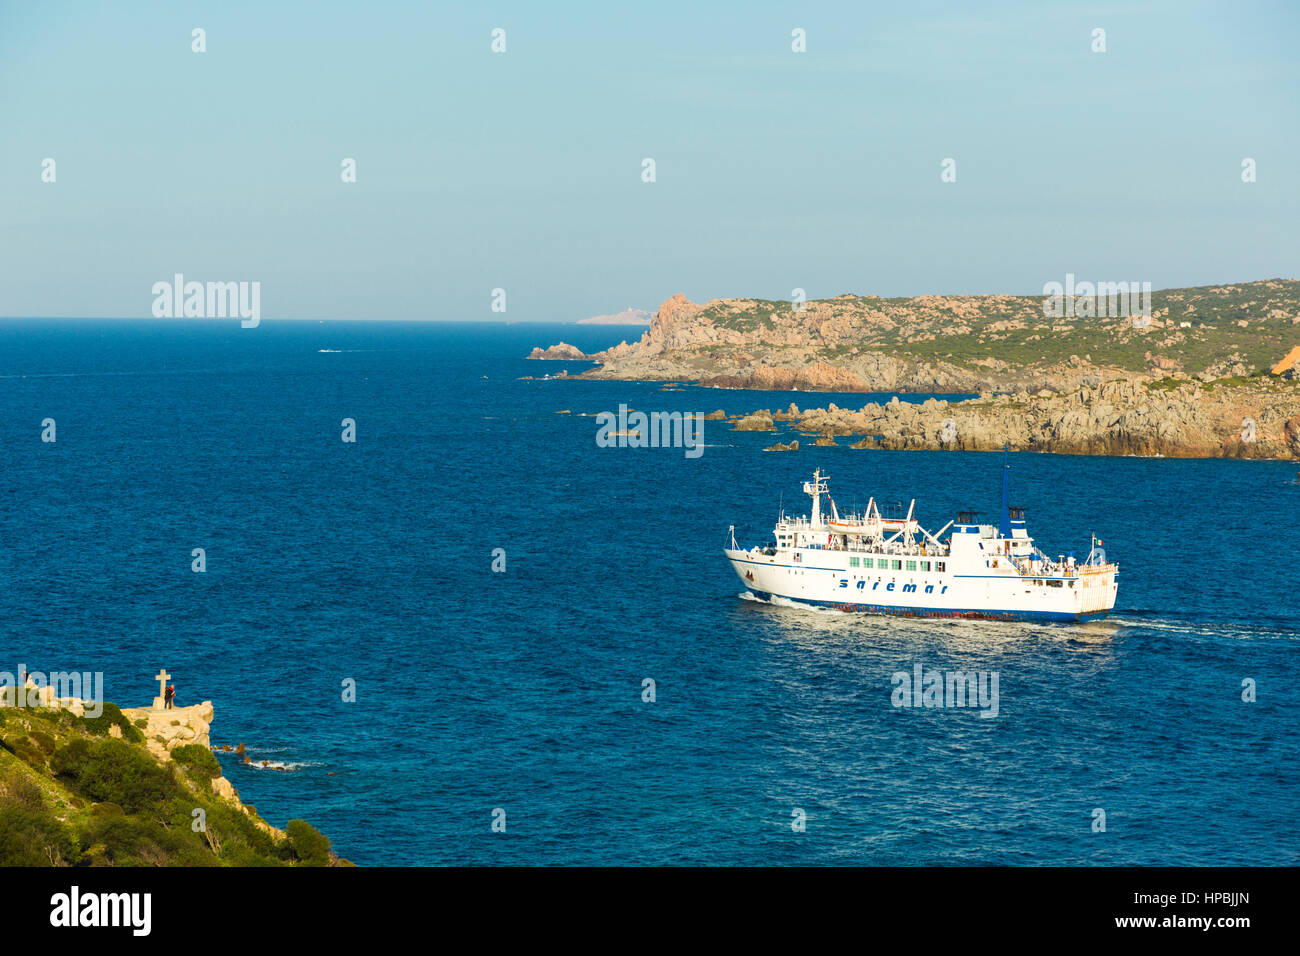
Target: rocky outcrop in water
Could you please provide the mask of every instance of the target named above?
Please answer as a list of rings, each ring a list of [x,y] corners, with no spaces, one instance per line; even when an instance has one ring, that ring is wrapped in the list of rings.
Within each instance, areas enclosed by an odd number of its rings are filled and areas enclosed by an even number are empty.
[[[536,346],[526,358],[544,360],[566,360],[571,361],[584,360],[588,358],[582,351],[575,346],[561,342],[544,349]]]
[[[734,424],[734,430],[741,431],[776,431],[776,426],[769,410],[763,409],[741,418]]]
[[[992,451],[1007,445],[1013,449],[1085,454],[1191,457],[1300,458],[1300,386],[1294,383],[1266,382],[1214,385],[1190,384],[1152,388],[1144,384],[1118,381],[1048,397],[1030,396],[1026,391],[953,403],[932,398],[921,404],[902,402],[870,403],[857,410],[829,407],[804,410],[793,424],[798,431],[827,435],[860,436],[853,448],[960,450]]]

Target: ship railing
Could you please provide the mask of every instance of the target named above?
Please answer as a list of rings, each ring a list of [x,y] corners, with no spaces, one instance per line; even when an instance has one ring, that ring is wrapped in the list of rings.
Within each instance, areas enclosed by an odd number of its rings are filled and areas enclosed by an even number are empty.
[[[1035,578],[1052,578],[1074,576],[1089,572],[1092,567],[1077,563],[1049,561],[1034,562],[1025,560],[1015,555],[1002,554],[1002,558],[1007,559],[1022,577]]]
[[[1039,562],[1037,567],[1033,561],[1026,560],[1015,555],[1004,555],[1022,576],[1030,577],[1045,576],[1049,574],[1054,574],[1057,569],[1054,564],[1046,562]]]
[[[859,544],[850,543],[848,547],[843,549],[853,553],[878,554],[885,554],[902,557],[939,558],[950,557],[951,552],[947,547],[939,548],[928,546],[924,548],[916,546],[909,547],[895,544],[872,543],[868,542]]]

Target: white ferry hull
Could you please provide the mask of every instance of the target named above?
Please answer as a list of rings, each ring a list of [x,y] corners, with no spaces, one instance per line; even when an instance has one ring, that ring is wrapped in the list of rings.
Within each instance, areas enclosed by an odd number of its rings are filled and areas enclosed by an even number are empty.
[[[995,620],[1073,622],[1104,618],[1114,607],[1118,572],[1100,574],[1083,570],[1073,576],[1056,578],[1024,577],[1017,573],[964,574],[949,572],[867,571],[849,567],[850,553],[809,548],[771,556],[758,551],[723,549],[744,586],[761,601],[775,596],[806,604],[856,612],[917,617],[990,619]],[[1048,580],[1060,581],[1059,585],[1047,585]]]

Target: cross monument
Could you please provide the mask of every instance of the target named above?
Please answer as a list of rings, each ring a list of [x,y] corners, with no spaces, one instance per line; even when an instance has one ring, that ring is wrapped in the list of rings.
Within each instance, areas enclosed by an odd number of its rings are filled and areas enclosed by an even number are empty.
[[[153,704],[153,709],[164,709],[165,703],[166,681],[173,676],[167,673],[165,668],[161,668],[159,674],[154,677],[160,681],[160,691],[159,696],[155,697]]]

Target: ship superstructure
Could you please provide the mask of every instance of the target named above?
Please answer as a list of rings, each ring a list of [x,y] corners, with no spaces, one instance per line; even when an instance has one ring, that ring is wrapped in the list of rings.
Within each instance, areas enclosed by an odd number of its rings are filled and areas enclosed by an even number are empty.
[[[746,587],[756,597],[767,600],[775,596],[802,603],[861,612],[912,616],[1054,621],[1081,621],[1105,616],[1115,605],[1119,567],[1107,561],[1101,542],[1094,538],[1085,560],[1064,553],[1052,558],[1038,547],[1028,533],[1023,510],[1009,506],[1009,464],[1003,463],[1000,523],[996,525],[977,523],[975,513],[962,512],[935,534],[923,528],[915,517],[915,499],[903,513],[885,517],[873,497],[862,511],[841,515],[828,492],[827,478],[818,470],[802,489],[813,499],[809,515],[793,517],[781,512],[768,545],[744,549],[737,545],[733,526],[725,553]]]

